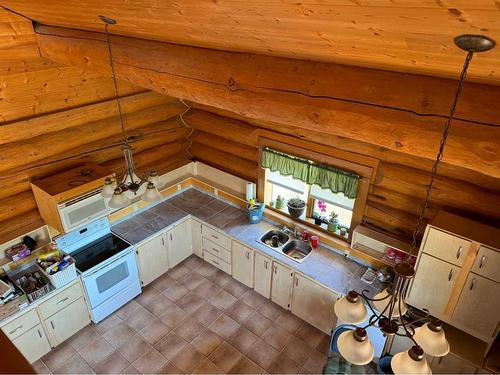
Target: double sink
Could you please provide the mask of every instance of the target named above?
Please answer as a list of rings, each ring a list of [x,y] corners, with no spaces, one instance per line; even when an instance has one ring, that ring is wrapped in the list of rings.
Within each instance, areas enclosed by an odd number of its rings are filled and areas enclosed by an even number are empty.
[[[283,254],[293,260],[300,263],[304,261],[307,256],[311,253],[312,247],[307,243],[301,240],[293,238],[283,231],[279,230],[269,230],[257,241],[272,249]]]

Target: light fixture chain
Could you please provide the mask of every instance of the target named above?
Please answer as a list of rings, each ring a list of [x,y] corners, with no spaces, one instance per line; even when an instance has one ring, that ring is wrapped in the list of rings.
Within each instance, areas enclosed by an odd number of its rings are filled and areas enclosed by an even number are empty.
[[[444,129],[436,159],[432,168],[430,181],[426,188],[426,193],[423,206],[422,206],[412,238],[411,249],[410,253],[414,253],[416,256],[417,243],[418,237],[420,233],[422,224],[424,219],[424,215],[429,203],[429,199],[433,184],[437,174],[438,163],[443,159],[444,148],[449,132],[450,126],[455,114],[456,108],[463,84],[466,78],[469,64],[473,56],[473,52],[469,51],[464,62],[459,81],[456,90],[450,113],[447,119]],[[407,254],[407,259],[410,255],[412,254]]]

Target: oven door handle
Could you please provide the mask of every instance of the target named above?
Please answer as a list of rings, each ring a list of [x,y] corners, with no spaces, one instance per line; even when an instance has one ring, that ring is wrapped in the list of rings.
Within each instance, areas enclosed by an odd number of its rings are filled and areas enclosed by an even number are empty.
[[[84,275],[85,277],[90,276],[95,274],[112,264],[130,255],[130,254],[134,254],[133,247],[131,247],[129,251],[126,252],[126,253],[119,257],[111,260],[110,262],[109,258],[106,263],[97,269],[94,270],[90,273]]]

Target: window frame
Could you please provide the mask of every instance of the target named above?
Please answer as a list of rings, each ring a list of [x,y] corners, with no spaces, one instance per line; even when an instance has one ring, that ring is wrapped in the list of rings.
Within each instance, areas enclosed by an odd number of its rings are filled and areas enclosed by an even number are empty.
[[[362,222],[369,191],[370,183],[374,181],[378,167],[379,162],[377,159],[337,149],[332,147],[301,140],[286,136],[267,132],[266,137],[259,138],[259,161],[257,188],[257,196],[260,202],[267,202],[266,189],[266,169],[262,167],[262,150],[267,147],[285,153],[313,161],[317,163],[324,164],[359,175],[360,179],[358,188],[358,192],[352,212],[352,218],[348,236],[347,238],[328,231],[320,226],[314,224],[314,220],[311,216],[313,209],[312,204],[314,200],[310,193],[310,189],[308,189],[308,197],[306,215],[306,220],[292,218],[288,213],[266,205],[267,208],[297,222],[324,232],[328,235],[350,242],[354,228]]]

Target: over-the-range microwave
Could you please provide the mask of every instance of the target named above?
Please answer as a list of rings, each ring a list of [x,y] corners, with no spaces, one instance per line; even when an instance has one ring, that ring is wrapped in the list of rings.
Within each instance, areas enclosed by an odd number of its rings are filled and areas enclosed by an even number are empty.
[[[57,206],[61,222],[65,232],[68,232],[74,229],[90,222],[98,218],[106,216],[109,212],[107,201],[101,194],[102,189],[98,189],[93,191],[59,204]]]

